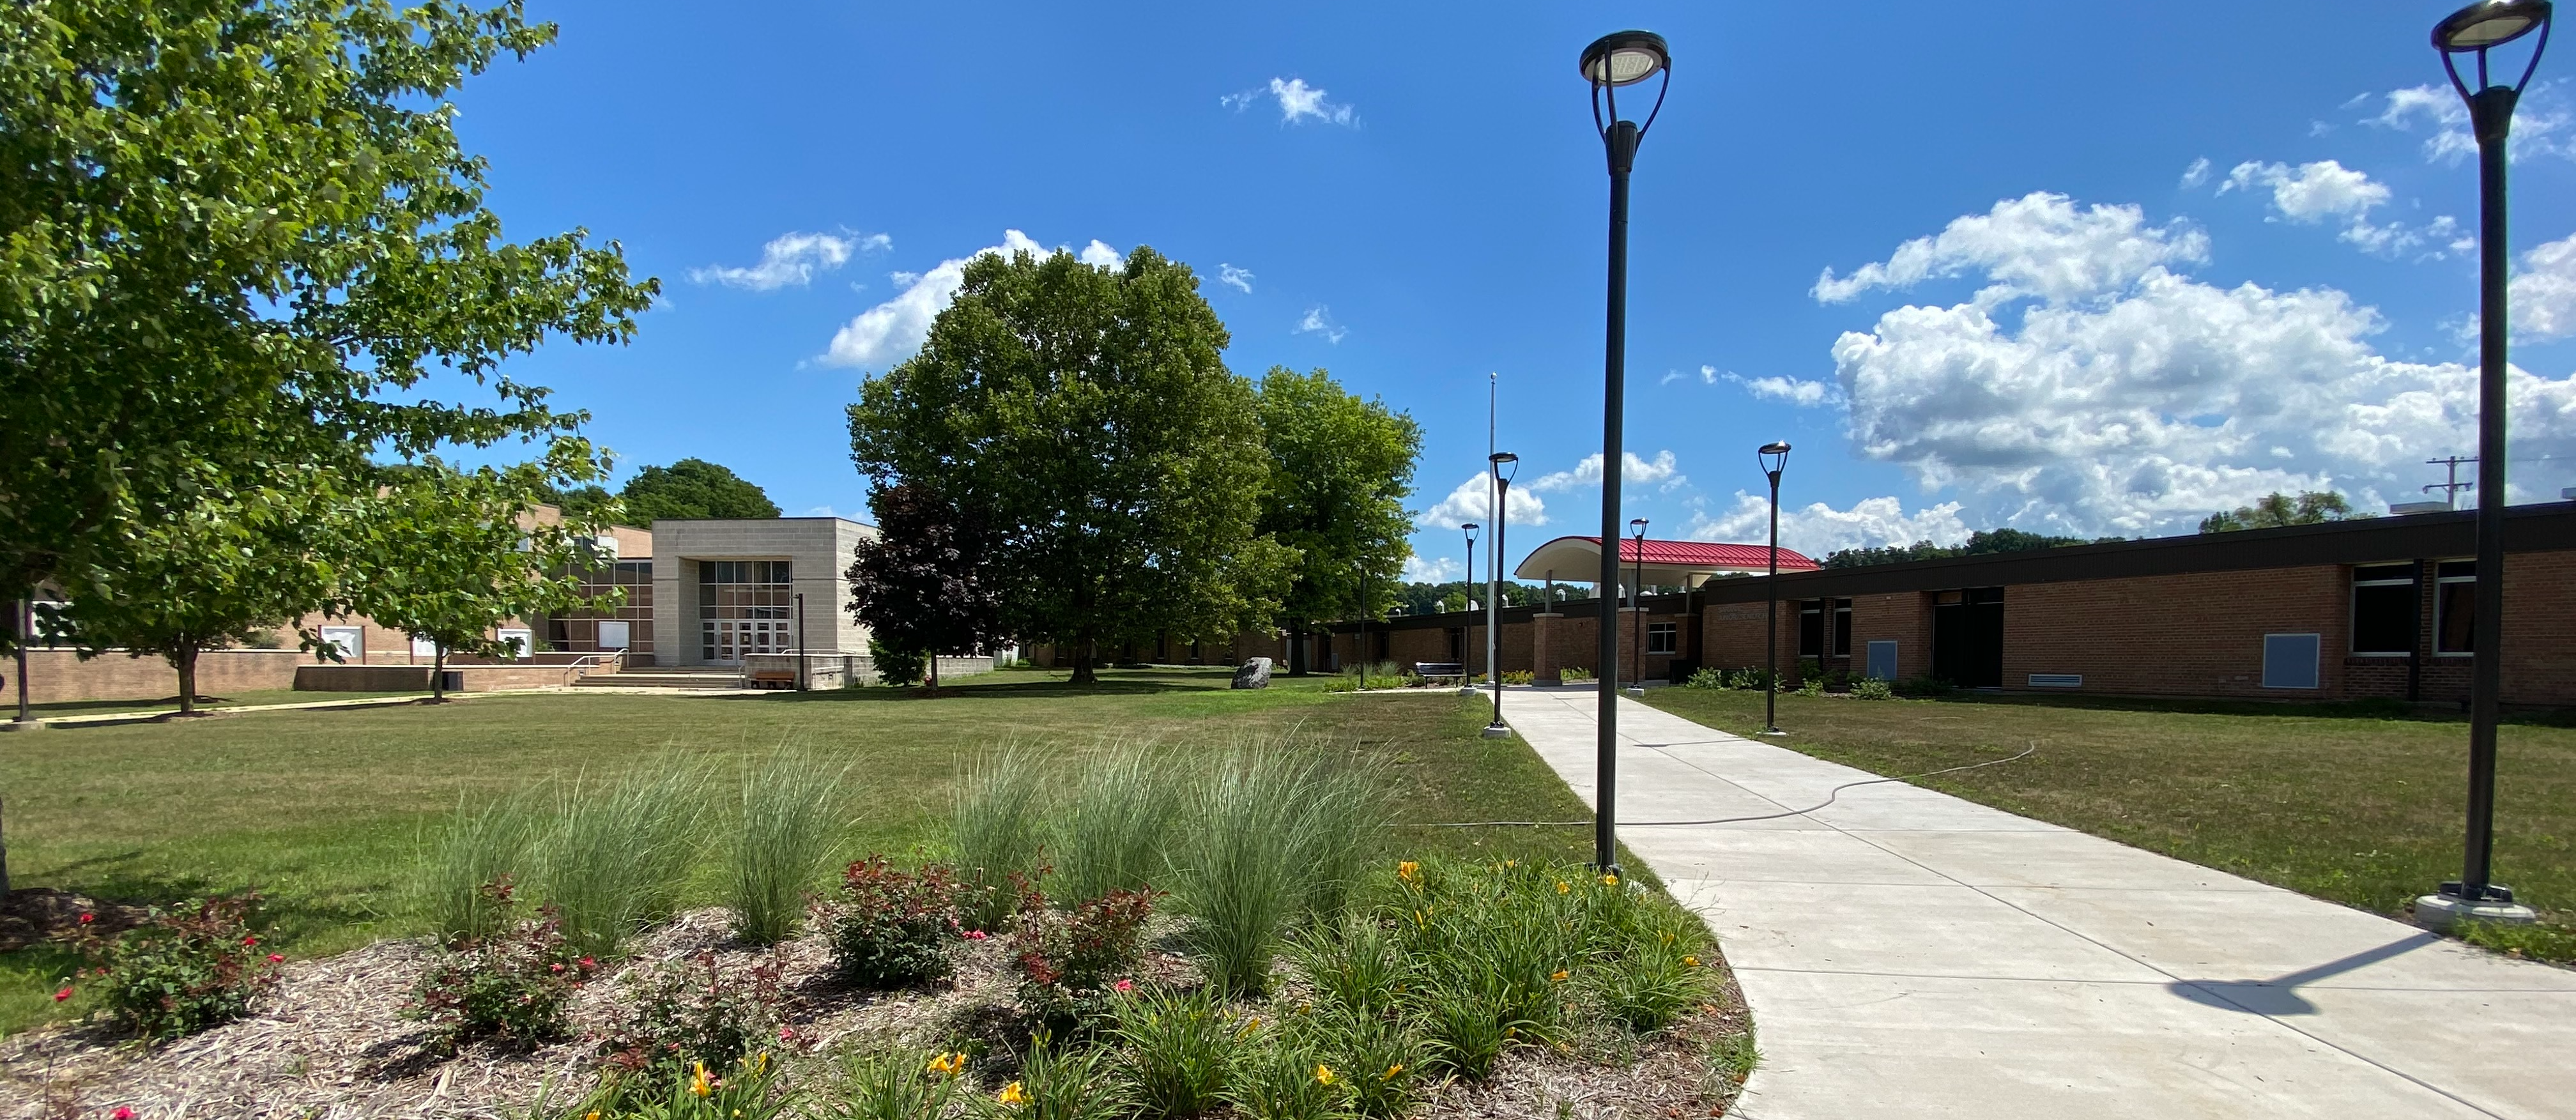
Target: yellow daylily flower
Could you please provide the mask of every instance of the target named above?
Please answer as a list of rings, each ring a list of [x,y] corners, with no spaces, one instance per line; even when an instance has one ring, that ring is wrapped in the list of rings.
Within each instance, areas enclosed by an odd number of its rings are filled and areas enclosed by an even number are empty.
[[[1391,1080],[1402,1073],[1405,1067],[1402,1063],[1390,1065],[1380,1080],[1385,1081]]]
[[[1329,1066],[1318,1064],[1315,1076],[1318,1083],[1329,1086],[1335,1083],[1337,1075]]]
[[[711,1095],[713,1086],[707,1070],[703,1062],[693,1063],[694,1073],[688,1087],[689,1092],[698,1097],[705,1098]]]
[[[1570,974],[1568,970],[1561,969],[1552,973],[1550,977],[1551,981],[1558,982],[1563,982],[1567,980]]]
[[[1006,1105],[1018,1105],[1025,1104],[1028,1098],[1021,1081],[1013,1081],[1004,1087],[998,1095],[999,1102]]]
[[[1567,882],[1560,880],[1557,884],[1557,890],[1562,895],[1570,892],[1570,886]]]
[[[1399,878],[1409,882],[1413,881],[1416,877],[1419,869],[1419,862],[1411,860],[1398,862],[1397,869]]]
[[[1611,874],[1605,874],[1600,877],[1600,882],[1604,885],[1609,885],[1613,886],[1617,885],[1619,881],[1618,876]]]
[[[1687,967],[1699,967],[1700,963],[1699,959],[1694,955],[1687,955],[1683,957],[1683,964]]]

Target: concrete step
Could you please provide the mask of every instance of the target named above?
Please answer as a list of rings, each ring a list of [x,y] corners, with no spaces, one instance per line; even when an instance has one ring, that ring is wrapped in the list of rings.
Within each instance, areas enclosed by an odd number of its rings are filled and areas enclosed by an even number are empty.
[[[586,675],[575,682],[575,687],[601,687],[707,689],[731,689],[744,687],[742,675],[733,668],[656,667]]]

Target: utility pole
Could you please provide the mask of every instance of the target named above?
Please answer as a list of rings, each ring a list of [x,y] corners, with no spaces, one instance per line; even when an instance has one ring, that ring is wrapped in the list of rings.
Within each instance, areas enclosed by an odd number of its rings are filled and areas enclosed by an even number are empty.
[[[2463,490],[2475,490],[2475,481],[2465,482],[2459,481],[2457,472],[2461,465],[2478,463],[2479,459],[2475,456],[2451,456],[2444,458],[2427,460],[2427,465],[2442,465],[2446,467],[2446,482],[2441,484],[2426,484],[2421,491],[2429,493],[2439,489],[2445,493],[2446,507],[2456,510],[2456,494]]]

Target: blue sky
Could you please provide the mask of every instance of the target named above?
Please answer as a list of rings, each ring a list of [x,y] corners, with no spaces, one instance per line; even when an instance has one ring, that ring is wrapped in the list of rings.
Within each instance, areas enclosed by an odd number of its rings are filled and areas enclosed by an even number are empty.
[[[547,347],[512,370],[595,414],[590,433],[633,467],[704,456],[760,482],[789,513],[865,514],[841,413],[859,381],[907,355],[963,257],[1021,241],[1108,257],[1144,243],[1192,266],[1230,330],[1235,371],[1319,367],[1423,422],[1416,573],[1452,578],[1486,449],[1486,384],[1498,375],[1501,446],[1523,456],[1511,552],[1597,523],[1602,309],[1606,174],[1574,58],[1594,36],[1629,25],[1663,32],[1677,56],[1670,97],[1638,157],[1632,230],[1627,509],[1661,537],[1752,540],[1760,533],[1756,444],[1792,439],[1783,540],[1814,551],[2007,527],[2086,534],[2165,535],[2273,489],[2336,486],[2374,510],[2441,476],[2422,459],[2474,452],[2475,167],[2427,32],[2449,3],[2286,5],[2248,23],[2243,4],[1942,6],[1506,5],[1436,11],[1392,4],[1206,5],[760,5],[711,17],[705,6],[536,2],[531,13],[564,25],[557,46],[473,80],[458,98],[466,144],[493,162],[491,201],[516,237],[587,225],[666,289],[626,348]],[[2517,269],[2514,498],[2540,501],[2576,479],[2576,80],[2576,46],[2561,44],[2519,117],[2512,237]]]

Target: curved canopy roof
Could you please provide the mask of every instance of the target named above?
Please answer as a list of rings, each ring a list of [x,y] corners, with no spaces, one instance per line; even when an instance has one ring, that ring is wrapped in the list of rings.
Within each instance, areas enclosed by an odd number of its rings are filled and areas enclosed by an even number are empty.
[[[1712,575],[1735,573],[1761,574],[1769,570],[1770,548],[1764,545],[1646,539],[1642,543],[1643,581],[1650,586],[1690,586]],[[1563,536],[1547,542],[1531,552],[1513,571],[1521,579],[1554,579],[1561,582],[1592,582],[1597,578],[1601,549],[1598,536]],[[1778,554],[1780,572],[1816,570],[1820,565],[1808,557],[1783,547]],[[1641,543],[1631,538],[1620,538],[1619,559],[1624,571],[1640,563]]]

